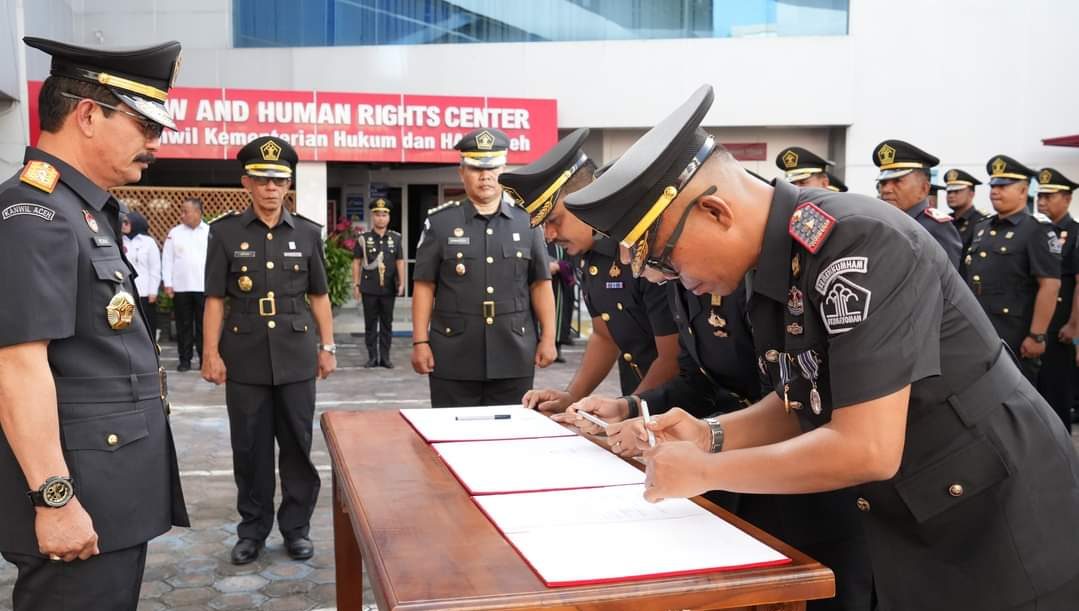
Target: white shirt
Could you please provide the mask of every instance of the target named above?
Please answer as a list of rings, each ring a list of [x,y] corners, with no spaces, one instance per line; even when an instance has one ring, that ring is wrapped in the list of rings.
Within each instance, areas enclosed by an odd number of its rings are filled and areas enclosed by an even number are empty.
[[[135,285],[140,297],[156,296],[161,285],[161,255],[156,242],[153,238],[145,234],[140,234],[132,238],[125,234],[123,240],[126,256],[135,269],[137,276],[135,280]]]
[[[192,229],[182,223],[171,229],[164,244],[161,270],[162,280],[166,288],[170,287],[177,292],[203,292],[205,267],[209,230],[208,223],[201,222],[196,228]]]

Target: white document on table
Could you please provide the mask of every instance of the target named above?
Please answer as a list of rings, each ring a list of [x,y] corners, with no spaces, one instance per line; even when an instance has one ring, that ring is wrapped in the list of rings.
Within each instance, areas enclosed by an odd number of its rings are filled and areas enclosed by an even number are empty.
[[[581,436],[568,437],[449,443],[438,443],[431,445],[471,495],[623,485],[644,483],[644,472]]]
[[[791,559],[687,499],[668,499],[652,505],[643,498],[644,485],[473,497],[475,502],[548,586],[566,586],[660,578],[786,564]]]
[[[519,405],[473,407],[401,409],[400,413],[427,442],[465,441],[570,436],[575,436],[575,432],[564,427],[537,411],[524,408]],[[509,419],[492,419],[497,415],[509,415]],[[492,418],[479,420],[469,419],[475,417]]]

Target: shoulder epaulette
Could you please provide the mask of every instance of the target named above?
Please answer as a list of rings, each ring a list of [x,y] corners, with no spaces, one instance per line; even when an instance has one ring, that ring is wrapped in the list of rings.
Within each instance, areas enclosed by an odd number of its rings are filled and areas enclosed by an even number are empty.
[[[1039,222],[1045,224],[1052,224],[1051,219],[1047,216],[1039,212],[1034,212],[1032,216]]]
[[[46,193],[52,194],[60,177],[60,172],[50,164],[46,162],[38,160],[31,160],[24,168],[20,175],[20,180]]]
[[[459,206],[461,201],[454,200],[450,200],[438,206],[428,209],[427,214],[430,215],[434,214],[450,207]]]
[[[797,207],[790,218],[789,225],[789,233],[793,239],[813,254],[817,253],[834,227],[837,223],[836,219],[811,202],[805,202]]]
[[[237,216],[239,213],[233,210],[229,210],[221,214],[208,221],[208,224],[213,224],[220,220],[234,216]]]
[[[292,212],[293,216],[299,218],[312,224],[320,228],[324,225],[297,212]]]
[[[947,223],[953,221],[953,217],[936,208],[928,207],[924,211],[926,216],[939,223]]]

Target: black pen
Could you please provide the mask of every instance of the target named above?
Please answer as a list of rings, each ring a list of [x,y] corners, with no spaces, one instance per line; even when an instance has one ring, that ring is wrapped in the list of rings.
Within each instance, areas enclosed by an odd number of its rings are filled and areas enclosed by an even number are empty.
[[[492,414],[490,415],[476,415],[456,416],[454,420],[461,421],[486,420],[507,420],[511,418],[511,414]]]

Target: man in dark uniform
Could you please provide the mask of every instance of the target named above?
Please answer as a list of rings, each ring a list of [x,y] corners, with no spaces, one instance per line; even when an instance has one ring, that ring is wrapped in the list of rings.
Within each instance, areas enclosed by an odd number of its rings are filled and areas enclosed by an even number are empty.
[[[932,188],[929,170],[939,164],[938,158],[908,143],[898,140],[885,140],[874,149],[873,160],[880,170],[877,180],[880,198],[904,211],[926,229],[943,248],[949,260],[958,269],[962,255],[962,243],[951,217],[929,203],[929,195]]]
[[[979,180],[963,170],[951,169],[945,175],[945,183],[947,190],[946,197],[947,203],[952,212],[953,221],[960,235],[964,257],[968,250],[973,239],[975,225],[987,216],[975,207],[974,203],[975,191],[976,186],[982,184]],[[960,266],[960,273],[963,273],[963,262]]]
[[[146,320],[134,282],[134,270],[123,252],[120,217],[127,209],[105,190],[138,181],[159,147],[162,128],[175,128],[165,105],[181,46],[172,41],[149,48],[114,51],[78,47],[28,36],[25,43],[52,56],[51,70],[39,93],[41,135],[37,147],[27,148],[23,171],[0,185],[0,254],[5,282],[0,301],[3,323],[0,330],[0,495],[4,498],[0,532],[0,554],[19,569],[12,596],[15,611],[134,609],[138,603],[148,541],[175,525],[188,526],[169,421],[164,374]]]
[[[831,173],[825,173],[829,183],[826,188],[834,192],[840,192],[845,193],[849,190],[846,184],[833,174]]]
[[[1079,308],[1075,307],[1079,296],[1077,289],[1079,276],[1079,250],[1076,245],[1079,234],[1079,223],[1069,213],[1073,191],[1079,186],[1054,168],[1044,168],[1038,174],[1038,210],[1052,221],[1058,244],[1061,248],[1061,283],[1054,313],[1047,331],[1046,345],[1038,380],[1038,389],[1061,418],[1070,433],[1072,426],[1072,404],[1075,396],[1076,354],[1074,343],[1079,335]]]
[[[253,203],[242,213],[228,213],[212,222],[206,264],[203,378],[216,384],[225,383],[235,478],[238,490],[237,507],[241,517],[231,558],[234,564],[245,564],[256,560],[274,524],[273,504],[275,487],[274,443],[277,439],[282,499],[276,518],[288,555],[297,560],[314,555],[308,529],[320,487],[320,478],[310,458],[317,376],[324,379],[337,368],[321,226],[286,209],[283,204],[297,160],[295,149],[282,139],[265,135],[250,142],[236,154],[246,173],[240,178]]]
[[[549,241],[547,245],[548,266],[552,279],[552,286],[555,304],[557,333],[556,338],[556,363],[565,363],[562,353],[562,346],[572,344],[571,331],[571,321],[575,303],[573,288],[576,284],[573,262],[576,258],[569,255],[563,246]]]
[[[1059,524],[1079,524],[1079,457],[1046,403],[1023,377],[939,245],[909,216],[862,196],[794,188],[780,180],[772,187],[754,180],[720,147],[707,159],[697,157],[707,136],[698,127],[712,100],[711,87],[702,87],[680,108],[636,142],[607,173],[590,186],[567,197],[567,209],[595,228],[621,241],[633,257],[698,293],[732,294],[749,271],[749,313],[759,363],[775,391],[751,407],[706,422],[675,408],[650,423],[659,443],[646,451],[646,498],[688,497],[713,489],[752,493],[803,493],[857,486],[880,609],[887,611],[1073,609],[1079,590],[1079,550],[1071,538],[1059,536]],[[790,288],[804,295],[803,308],[791,308]],[[639,421],[636,442],[648,445]]]
[[[504,193],[497,180],[505,165],[509,141],[505,134],[491,127],[470,131],[455,146],[463,157],[458,171],[468,198],[463,201],[450,201],[430,210],[417,248],[413,290],[413,337],[412,366],[417,373],[429,376],[432,407],[515,404],[532,387],[535,366],[546,367],[556,358],[554,300],[543,233],[529,225],[529,215]],[[537,321],[540,335],[537,343]]]
[[[829,188],[832,177],[827,168],[834,166],[834,162],[826,159],[802,147],[794,146],[782,149],[777,155],[775,161],[776,166],[785,172],[784,177],[788,182],[799,187]]]
[[[677,373],[678,344],[675,326],[662,289],[642,279],[634,278],[619,260],[617,244],[608,239],[594,236],[591,228],[566,212],[562,201],[566,195],[592,182],[595,165],[581,148],[590,131],[584,128],[574,131],[532,164],[502,174],[499,179],[506,190],[530,214],[532,226],[542,225],[546,239],[562,246],[572,255],[580,257],[582,296],[593,321],[593,335],[589,338],[580,366],[565,391],[551,388],[529,390],[522,399],[524,406],[552,414],[561,413],[572,403],[592,394],[617,361],[622,393],[629,394],[660,385]]]
[[[996,155],[987,164],[991,188],[990,197],[997,214],[977,224],[970,249],[964,260],[965,267],[963,276],[999,335],[1021,362],[1023,371],[1032,384],[1036,384],[1042,355],[1046,349],[1048,328],[1054,312],[1061,283],[1061,243],[1049,219],[1041,215],[1031,216],[1026,206],[1029,183],[1037,173],[1006,155]]]
[[[405,259],[401,234],[388,229],[390,218],[390,204],[385,198],[376,198],[371,207],[372,229],[360,235],[354,248],[352,272],[354,283],[354,295],[358,301],[362,301],[365,323],[365,341],[369,357],[365,367],[370,368],[381,366],[392,370],[394,366],[390,359],[395,296],[404,296],[404,269]]]

